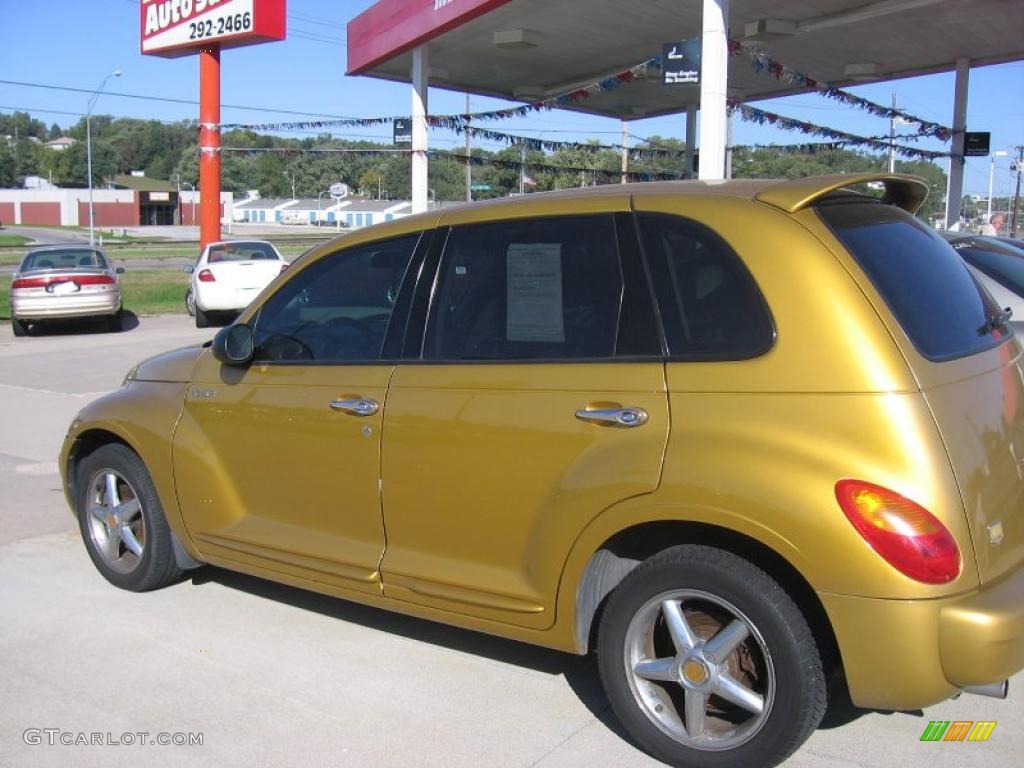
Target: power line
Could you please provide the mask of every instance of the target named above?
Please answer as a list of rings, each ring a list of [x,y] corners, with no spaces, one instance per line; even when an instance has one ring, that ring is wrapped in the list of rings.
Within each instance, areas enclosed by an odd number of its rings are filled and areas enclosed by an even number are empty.
[[[222,108],[226,108],[260,112],[265,112],[301,116],[324,117],[336,119],[352,119],[345,116],[262,107],[222,103]],[[195,100],[108,91],[103,91],[104,96],[109,96],[181,104],[196,105],[200,102]],[[84,88],[18,81],[0,80],[0,84],[88,94],[93,94],[96,90]]]
[[[289,33],[289,37],[313,41],[331,45],[338,47],[347,47],[347,43],[339,41],[337,39],[324,36],[320,36],[313,33],[306,33],[303,31],[293,31]]]

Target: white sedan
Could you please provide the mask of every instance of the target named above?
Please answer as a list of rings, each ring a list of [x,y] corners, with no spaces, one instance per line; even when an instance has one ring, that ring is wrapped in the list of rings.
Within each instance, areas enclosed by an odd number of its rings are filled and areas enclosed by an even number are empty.
[[[288,263],[271,243],[263,241],[221,241],[206,245],[195,266],[186,268],[192,275],[190,293],[186,303],[194,302],[196,327],[208,327],[217,316],[234,316],[247,306],[273,279],[287,268]]]

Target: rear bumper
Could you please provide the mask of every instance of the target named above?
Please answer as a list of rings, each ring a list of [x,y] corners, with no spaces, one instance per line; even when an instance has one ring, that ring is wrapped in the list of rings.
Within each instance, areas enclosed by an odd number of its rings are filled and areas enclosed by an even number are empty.
[[[114,315],[121,307],[121,297],[119,292],[113,291],[95,294],[38,298],[12,298],[11,314],[17,319],[30,322],[43,320]]]
[[[958,693],[963,686],[1000,682],[1024,668],[1024,565],[1006,577],[970,593],[949,598],[928,600],[886,600],[819,593],[836,635],[853,704],[863,707],[896,710],[916,709],[943,701]]]
[[[263,289],[263,287],[248,289],[223,288],[213,285],[205,284],[199,290],[194,292],[197,306],[204,312],[229,311],[237,312],[246,308],[252,300],[256,298]]]
[[[1018,568],[1014,574],[986,587],[970,596],[943,606],[939,613],[939,647],[943,669],[947,679],[956,686],[987,684],[1005,679],[1024,667],[1024,568]]]

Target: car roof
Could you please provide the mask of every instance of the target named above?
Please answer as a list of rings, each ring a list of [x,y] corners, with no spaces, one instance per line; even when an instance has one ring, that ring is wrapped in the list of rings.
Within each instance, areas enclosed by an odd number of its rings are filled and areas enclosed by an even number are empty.
[[[255,239],[246,239],[240,240],[221,240],[208,243],[207,247],[227,245],[241,245],[259,243],[274,246],[274,245],[271,241]]]
[[[38,246],[32,246],[26,255],[39,252],[74,249],[81,250],[91,250],[100,253],[104,253],[99,247],[85,243],[68,242],[64,243],[43,244]]]
[[[705,198],[727,198],[765,203],[789,213],[796,213],[828,195],[848,187],[869,183],[879,183],[885,186],[885,200],[914,213],[929,193],[926,181],[918,176],[874,172],[868,173],[836,174],[795,179],[737,179],[722,181],[672,181],[613,184],[577,189],[542,192],[506,198],[496,198],[447,208],[446,212],[486,211],[513,210],[520,206],[541,204],[545,201],[564,201],[660,195]],[[433,210],[405,218],[406,222],[421,221],[429,228],[436,223],[439,211]]]

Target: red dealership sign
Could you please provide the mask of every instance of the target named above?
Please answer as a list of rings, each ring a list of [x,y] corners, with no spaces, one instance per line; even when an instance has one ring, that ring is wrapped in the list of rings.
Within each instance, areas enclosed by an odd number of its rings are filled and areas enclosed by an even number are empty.
[[[140,5],[141,27],[141,53],[172,57],[192,54],[201,47],[215,44],[223,49],[286,39],[286,0],[143,0]]]

